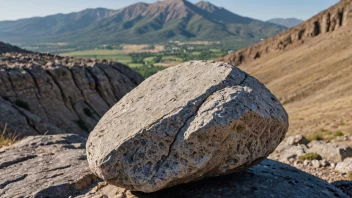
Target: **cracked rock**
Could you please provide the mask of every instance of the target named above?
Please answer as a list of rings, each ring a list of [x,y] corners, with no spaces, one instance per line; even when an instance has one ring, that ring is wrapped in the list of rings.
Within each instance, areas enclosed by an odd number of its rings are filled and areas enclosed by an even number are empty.
[[[267,157],[279,144],[283,140],[288,128],[288,116],[278,100],[259,81],[231,65],[212,61],[193,61],[176,66],[159,73],[148,79],[126,96],[105,114],[91,134],[87,143],[87,154],[89,165],[94,174],[111,184],[129,189],[133,191],[154,192],[168,187],[201,179],[205,177],[224,175],[251,167]]]

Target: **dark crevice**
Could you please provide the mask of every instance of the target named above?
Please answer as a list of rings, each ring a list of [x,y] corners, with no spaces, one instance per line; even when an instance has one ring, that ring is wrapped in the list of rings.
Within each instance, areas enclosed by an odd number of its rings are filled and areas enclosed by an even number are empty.
[[[104,102],[106,103],[108,107],[111,107],[111,104],[110,106],[107,100],[106,100],[101,92],[102,92],[98,87],[100,83],[99,84],[99,79],[95,76],[93,72],[91,72],[87,67],[86,72],[90,75],[91,75],[94,80],[95,84],[95,89],[96,91]]]
[[[163,165],[167,160],[169,158],[172,151],[172,148],[176,141],[178,137],[186,126],[188,125],[191,120],[192,119],[196,116],[202,106],[214,93],[226,88],[227,87],[225,82],[223,82],[223,84],[224,86],[221,85],[220,84],[218,89],[216,89],[213,91],[201,101],[200,100],[200,104],[196,106],[196,111],[194,112],[189,116],[188,116],[183,124],[176,133],[172,142],[169,147],[167,155],[163,161],[161,162],[159,167],[155,170],[155,174],[152,176],[151,181],[155,176],[156,174]],[[247,78],[249,76],[245,73],[244,79],[236,86],[239,86],[243,84]],[[229,76],[227,78],[233,79],[230,73]]]
[[[2,189],[6,187],[8,185],[12,183],[14,183],[25,179],[28,175],[26,174],[24,175],[23,175],[19,177],[12,180],[7,180],[4,182],[0,184],[0,189]]]
[[[125,78],[130,79],[128,80],[134,84],[134,85],[138,86],[138,85],[137,81],[133,79],[134,78],[127,76],[129,75],[125,75],[116,65],[111,65],[111,68],[119,72],[121,76],[122,74],[123,77],[127,77]]]
[[[2,169],[18,163],[20,163],[34,158],[38,156],[36,155],[28,155],[26,156],[20,157],[15,159],[11,161],[7,161],[0,164],[0,169]]]
[[[326,17],[326,32],[329,32],[330,31],[331,23],[331,15],[329,12]]]
[[[7,74],[9,81],[11,85],[12,91],[15,93],[16,97],[17,99],[18,97],[17,92],[15,91],[13,82],[11,78],[9,73],[10,71],[11,70],[7,70],[6,74]]]
[[[78,119],[82,120],[75,108],[75,104],[72,103],[71,99],[67,99],[64,94],[64,90],[61,86],[59,82],[56,81],[54,77],[51,73],[47,71],[47,72],[52,79],[59,89],[61,94],[64,101],[65,106],[70,110],[71,109],[76,115]],[[70,104],[72,108],[71,108],[67,105]],[[85,131],[83,130],[81,129],[81,131]],[[68,69],[69,71],[71,70],[69,69]],[[73,78],[72,79],[74,82]]]
[[[84,93],[83,90],[80,89],[77,83],[76,78],[72,70],[73,69],[69,69],[70,72],[74,83],[77,88],[80,92],[82,97],[83,97],[85,101],[84,101],[87,106],[92,110],[93,110],[96,115],[99,115],[96,111],[89,103],[87,98],[86,98]],[[97,119],[91,118],[93,119],[97,121]]]
[[[339,12],[338,12],[339,26],[341,27],[343,24],[343,19],[344,21],[343,17],[344,13],[344,9],[343,9]]]
[[[320,34],[321,33],[321,29],[319,21],[315,21],[314,24],[314,28],[311,36],[314,37]]]
[[[118,93],[116,93],[116,92],[113,85],[111,81],[112,80],[109,76],[107,72],[106,72],[104,68],[99,68],[105,75],[107,78],[111,87],[113,93],[117,102],[118,101],[121,99],[118,95]]]
[[[30,71],[29,69],[25,68],[24,67],[25,72],[26,70],[27,72],[32,78],[38,91],[38,93],[41,97],[42,96],[41,92],[40,87],[35,77]],[[39,96],[36,93],[36,97],[38,101],[38,102],[42,108],[45,114],[47,119],[49,118],[48,115],[48,114],[45,108],[42,104]]]
[[[59,82],[56,81],[53,75],[50,71],[45,70],[47,73],[51,78],[56,85],[59,89],[61,96],[64,102],[64,104],[68,109],[72,109],[67,105],[67,99],[64,94]]]
[[[67,165],[65,166],[59,167],[47,170],[44,172],[49,172],[53,171],[66,169],[71,167],[71,165]]]

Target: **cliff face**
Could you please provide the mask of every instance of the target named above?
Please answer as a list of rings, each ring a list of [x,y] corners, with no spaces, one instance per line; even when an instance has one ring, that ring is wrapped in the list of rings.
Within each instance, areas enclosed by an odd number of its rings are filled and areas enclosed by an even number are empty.
[[[143,79],[140,75],[133,71],[128,67],[118,63],[103,61],[98,61],[87,59],[74,59],[66,57],[55,56],[47,54],[29,54],[7,53],[0,56],[0,130],[7,124],[8,128],[7,133],[14,133],[21,136],[44,134],[74,133],[86,136],[92,130],[98,121],[109,108],[140,83]]]
[[[330,33],[343,26],[352,25],[352,0],[341,0],[341,2],[322,12],[305,22],[297,26],[287,30],[260,43],[247,48],[239,50],[219,60],[238,65],[240,65],[262,57],[272,52],[284,50],[292,46],[299,45],[303,43],[307,40],[320,35]]]

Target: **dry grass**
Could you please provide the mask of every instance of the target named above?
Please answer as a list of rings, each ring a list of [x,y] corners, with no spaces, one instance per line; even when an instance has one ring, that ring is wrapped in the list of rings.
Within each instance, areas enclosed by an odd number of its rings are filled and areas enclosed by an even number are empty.
[[[15,135],[9,135],[7,136],[5,135],[7,130],[7,126],[6,124],[1,134],[0,139],[0,148],[5,146],[9,146],[13,144],[17,141],[17,136]]]
[[[313,153],[307,153],[299,157],[300,162],[301,161],[310,160],[310,161],[315,160],[320,160],[322,159],[321,156],[317,155],[319,154]]]
[[[255,77],[265,84],[280,100],[288,112],[290,120],[290,126],[288,135],[299,134],[304,134],[308,136],[314,136],[314,133],[321,129],[325,129],[331,131],[343,131],[345,135],[352,134],[352,38],[352,26],[346,26],[336,30],[335,32],[326,34],[307,40],[302,44],[294,45],[283,51],[278,52],[274,52],[254,61],[240,66],[241,69],[247,72]]]

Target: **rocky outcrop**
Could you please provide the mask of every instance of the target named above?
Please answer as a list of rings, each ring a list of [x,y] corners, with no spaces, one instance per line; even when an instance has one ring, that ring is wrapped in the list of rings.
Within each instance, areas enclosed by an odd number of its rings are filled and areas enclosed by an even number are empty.
[[[74,133],[86,136],[94,127],[100,118],[106,111],[143,80],[141,76],[127,67],[119,63],[86,59],[76,59],[45,54],[33,53],[26,54],[14,53],[6,53],[0,56],[0,106],[4,109],[0,113],[0,130],[7,124],[8,128],[8,133],[14,133],[19,136],[46,134]]]
[[[90,171],[86,162],[85,145],[85,139],[76,135],[57,135],[55,136],[35,136],[29,137],[9,147],[0,150],[0,197],[68,197],[81,194],[85,190],[89,191],[91,187],[97,179]]]
[[[25,50],[24,50],[18,47],[7,44],[0,41],[0,54],[4,53],[13,52],[26,53],[30,52]]]
[[[352,18],[352,0],[341,0],[339,3],[324,11],[313,17],[307,21],[297,26],[287,30],[260,43],[252,46],[248,48],[239,50],[219,60],[221,60],[232,64],[239,65],[244,64],[260,58],[272,52],[285,50],[291,46],[299,45],[303,43],[307,40],[320,35],[329,33],[334,31],[344,26],[350,26]]]
[[[180,198],[178,197],[187,198],[201,197],[212,198],[222,198],[235,197],[248,198],[271,197],[278,198],[282,197],[303,198],[319,198],[323,197],[336,198],[345,198],[349,197],[337,188],[323,180],[317,178],[304,172],[290,166],[271,160],[265,160],[261,163],[245,172],[234,173],[230,175],[214,178],[209,178],[196,182],[182,185],[160,191],[155,193],[147,194],[133,192],[102,183],[82,197],[97,197],[117,198],[121,197],[130,198],[152,198],[157,197]]]
[[[266,157],[274,150],[284,137],[288,128],[288,116],[278,100],[258,81],[235,67],[228,64],[211,61],[195,61],[179,65],[157,74],[144,82],[125,97],[111,109],[101,120],[90,136],[87,145],[88,160],[92,170],[96,175],[112,184],[133,190],[148,192],[152,192],[181,183],[185,183],[207,177],[227,174],[255,164]]]

